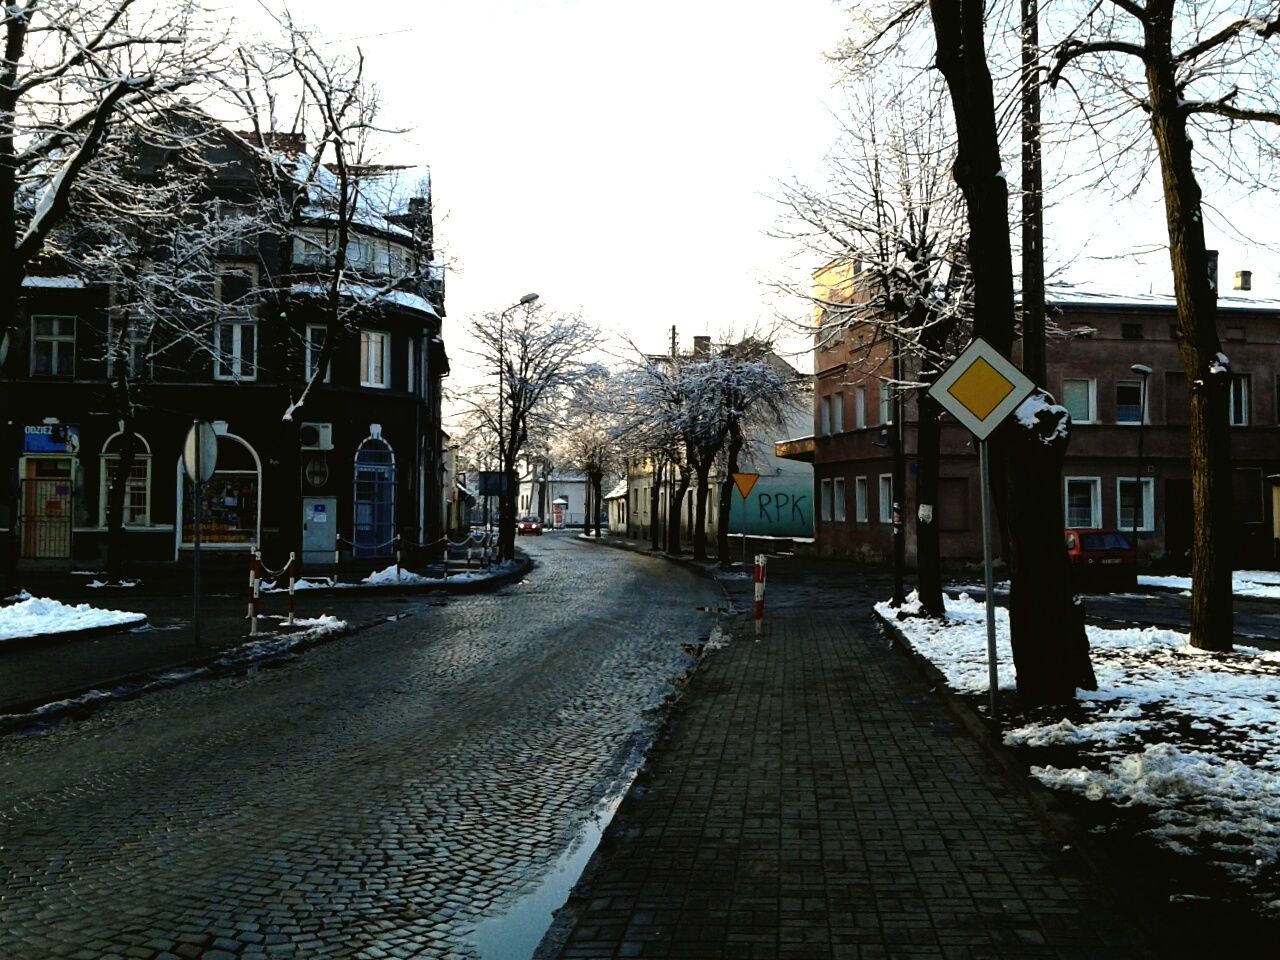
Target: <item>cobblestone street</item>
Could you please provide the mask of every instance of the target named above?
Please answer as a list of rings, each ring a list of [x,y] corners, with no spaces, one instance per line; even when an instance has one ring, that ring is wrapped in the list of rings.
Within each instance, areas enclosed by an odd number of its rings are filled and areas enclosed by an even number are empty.
[[[235,956],[476,957],[471,938],[485,919],[500,916],[534,889],[603,803],[626,785],[670,683],[691,664],[682,647],[708,631],[711,619],[697,608],[716,602],[714,585],[677,566],[551,535],[530,544],[539,565],[526,580],[493,594],[462,597],[309,652],[283,669],[178,687],[110,708],[37,737],[0,740],[0,957],[22,960],[50,957],[226,958]],[[542,929],[529,930],[531,951]]]

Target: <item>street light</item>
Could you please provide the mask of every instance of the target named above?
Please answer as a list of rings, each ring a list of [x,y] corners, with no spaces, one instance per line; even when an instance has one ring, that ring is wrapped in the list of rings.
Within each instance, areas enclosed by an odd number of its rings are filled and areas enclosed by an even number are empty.
[[[1132,520],[1133,546],[1135,554],[1135,565],[1137,557],[1139,505],[1145,506],[1145,499],[1142,486],[1143,452],[1143,430],[1146,414],[1147,390],[1147,380],[1153,371],[1150,366],[1140,363],[1131,364],[1130,371],[1140,377],[1140,397],[1136,475]]]
[[[497,415],[498,433],[498,463],[502,479],[499,486],[499,504],[503,504],[509,477],[505,462],[504,407],[503,385],[505,378],[505,358],[504,354],[505,332],[505,320],[508,315],[521,306],[528,306],[539,299],[538,293],[526,293],[517,302],[499,313],[498,338],[498,358],[499,386]]]

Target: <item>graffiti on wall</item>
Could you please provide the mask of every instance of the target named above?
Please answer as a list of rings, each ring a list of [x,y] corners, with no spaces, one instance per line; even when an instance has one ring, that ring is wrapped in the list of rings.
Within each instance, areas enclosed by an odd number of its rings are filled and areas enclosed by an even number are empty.
[[[807,484],[797,483],[790,479],[762,477],[752,491],[745,504],[746,531],[751,535],[787,537],[813,537],[813,489]],[[735,491],[730,516],[730,532],[741,534],[744,528],[743,500]]]

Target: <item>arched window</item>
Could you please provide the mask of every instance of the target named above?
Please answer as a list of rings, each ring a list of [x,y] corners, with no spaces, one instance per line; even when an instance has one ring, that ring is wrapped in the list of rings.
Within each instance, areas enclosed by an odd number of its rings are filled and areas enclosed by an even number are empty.
[[[201,503],[201,537],[203,545],[251,545],[259,542],[261,466],[255,451],[244,439],[228,433],[218,435],[216,469],[209,481],[203,485]],[[193,485],[187,479],[179,461],[179,475],[182,480],[184,493],[182,535],[184,544],[194,543]]]
[[[354,467],[354,499],[353,556],[357,558],[390,557],[394,551],[396,495],[396,476],[394,454],[390,446],[381,437],[379,429],[361,443],[356,453]]]
[[[99,478],[99,527],[107,529],[111,490],[119,480],[121,458],[131,444],[133,459],[125,484],[122,518],[124,526],[151,526],[151,488],[152,460],[150,448],[145,438],[138,434],[127,435],[120,431],[107,438],[101,449]]]

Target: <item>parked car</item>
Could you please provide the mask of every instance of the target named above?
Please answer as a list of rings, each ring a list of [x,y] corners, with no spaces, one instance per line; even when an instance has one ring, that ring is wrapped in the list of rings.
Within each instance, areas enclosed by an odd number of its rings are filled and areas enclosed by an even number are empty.
[[[543,532],[542,522],[535,516],[529,516],[519,520],[517,526],[517,535],[541,535]]]
[[[1064,534],[1076,589],[1115,589],[1128,590],[1136,588],[1136,553],[1129,534],[1113,529],[1067,529]]]

